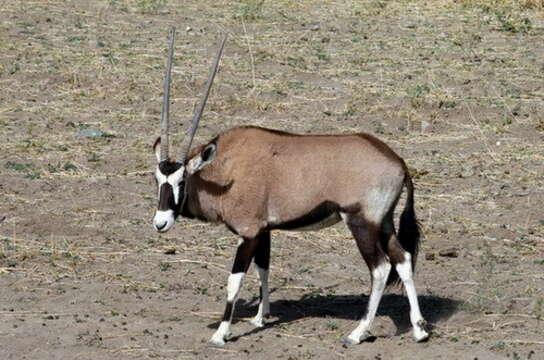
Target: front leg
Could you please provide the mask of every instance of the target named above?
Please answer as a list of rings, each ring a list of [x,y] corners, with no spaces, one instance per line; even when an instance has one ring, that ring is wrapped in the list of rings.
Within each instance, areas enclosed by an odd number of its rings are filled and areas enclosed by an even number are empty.
[[[260,282],[260,290],[259,288],[260,297],[258,311],[257,315],[250,322],[257,327],[263,327],[264,325],[263,318],[270,314],[268,280],[270,257],[270,232],[267,231],[260,234],[257,245],[254,262],[255,262]]]
[[[218,329],[217,330],[209,341],[211,345],[220,346],[224,346],[225,342],[230,335],[230,328],[235,307],[235,305],[239,295],[245,275],[254,256],[257,243],[257,238],[243,238],[237,249],[236,255],[231,273],[228,278],[227,291],[227,302],[223,318]]]

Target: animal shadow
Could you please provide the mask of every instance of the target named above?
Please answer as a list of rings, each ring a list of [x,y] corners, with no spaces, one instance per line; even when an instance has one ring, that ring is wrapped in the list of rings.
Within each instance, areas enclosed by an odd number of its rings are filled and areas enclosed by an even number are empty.
[[[296,300],[279,300],[271,302],[271,312],[273,316],[278,318],[273,321],[269,321],[264,328],[256,328],[230,339],[236,342],[237,338],[260,332],[267,328],[309,317],[353,320],[355,325],[361,318],[368,303],[369,295],[325,295],[307,294]],[[397,328],[396,336],[410,331],[412,327],[409,316],[410,307],[406,296],[398,294],[385,294],[381,300],[377,316],[389,316]],[[450,318],[463,302],[433,295],[420,295],[418,297],[422,313],[428,324],[428,328],[432,330],[435,323]],[[236,319],[251,317],[257,313],[258,305],[258,298],[256,297],[248,301],[242,299],[238,300],[233,323],[240,321]],[[220,324],[216,322],[207,327],[215,328]]]

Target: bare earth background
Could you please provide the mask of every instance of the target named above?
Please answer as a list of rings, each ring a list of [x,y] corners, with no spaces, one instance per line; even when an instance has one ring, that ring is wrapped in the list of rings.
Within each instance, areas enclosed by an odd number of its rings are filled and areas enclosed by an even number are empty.
[[[279,1],[70,0],[44,1],[3,0],[0,7],[0,359],[171,359],[194,358],[225,359],[544,359],[544,22],[542,1],[443,0]],[[234,125],[253,124],[304,133],[339,133],[362,131],[378,135],[406,159],[415,178],[417,209],[425,237],[420,254],[417,281],[423,312],[433,327],[433,337],[425,344],[412,343],[407,302],[399,288],[384,296],[374,328],[375,341],[345,348],[338,340],[354,328],[369,295],[369,274],[344,225],[313,233],[276,233],[273,239],[271,278],[273,316],[265,329],[256,330],[245,320],[256,312],[257,278],[251,270],[235,315],[234,340],[221,350],[206,345],[221,316],[236,238],[223,228],[183,220],[167,235],[158,235],[150,226],[157,196],[151,176],[155,162],[150,148],[157,134],[168,29],[173,23],[179,28],[172,88],[175,145],[182,139],[222,32],[231,34],[197,139],[201,142]]]

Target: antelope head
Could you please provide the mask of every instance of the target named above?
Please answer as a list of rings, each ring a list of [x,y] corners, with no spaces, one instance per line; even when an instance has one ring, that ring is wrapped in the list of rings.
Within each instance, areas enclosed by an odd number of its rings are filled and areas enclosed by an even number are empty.
[[[188,177],[199,171],[213,160],[216,148],[214,144],[208,144],[199,155],[187,163],[187,157],[211,88],[219,63],[225,42],[226,36],[222,40],[213,63],[207,80],[206,87],[199,104],[196,108],[189,131],[184,140],[180,157],[176,160],[172,160],[169,156],[169,143],[168,139],[169,121],[169,97],[175,28],[171,28],[169,51],[165,74],[163,100],[161,118],[160,137],[156,140],[153,148],[157,159],[157,167],[154,174],[158,192],[158,206],[153,221],[153,225],[158,232],[165,232],[173,226],[176,219],[182,211],[186,197],[187,191],[186,186]]]

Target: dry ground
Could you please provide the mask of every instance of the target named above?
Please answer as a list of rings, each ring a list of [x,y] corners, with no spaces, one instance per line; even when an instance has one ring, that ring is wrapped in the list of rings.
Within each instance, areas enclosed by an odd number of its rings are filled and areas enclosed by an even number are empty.
[[[32,1],[3,0],[0,10],[0,359],[258,358],[307,359],[544,359],[544,211],[544,22],[541,2],[484,1],[422,0],[309,1],[235,1],[85,0]],[[167,28],[174,23],[179,29],[173,80],[174,141],[180,142],[203,83],[218,37],[225,31],[231,35],[198,137],[200,141],[234,125],[253,124],[305,133],[370,132],[385,140],[408,161],[417,185],[417,209],[424,232],[417,279],[423,311],[434,330],[429,343],[413,344],[409,330],[408,305],[399,289],[385,295],[374,329],[375,341],[345,348],[338,340],[354,327],[368,298],[369,284],[367,269],[346,229],[339,225],[317,233],[274,233],[271,280],[273,317],[267,328],[255,331],[245,319],[256,312],[257,281],[252,272],[245,285],[233,330],[236,339],[220,350],[206,345],[223,311],[226,279],[237,240],[224,228],[183,220],[167,235],[158,235],[150,226],[156,200],[151,174],[155,161],[150,149],[158,128]],[[83,136],[98,129],[98,136]]]

